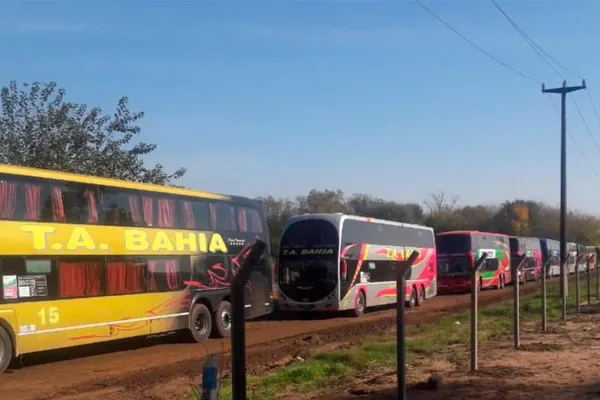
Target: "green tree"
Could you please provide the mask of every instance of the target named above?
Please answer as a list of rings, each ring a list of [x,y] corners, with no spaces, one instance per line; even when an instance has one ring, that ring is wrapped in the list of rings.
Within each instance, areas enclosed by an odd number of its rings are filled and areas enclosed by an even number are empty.
[[[144,163],[143,158],[155,150],[157,146],[143,142],[131,143],[142,131],[136,123],[145,116],[143,112],[131,112],[128,107],[128,97],[121,98],[113,115],[107,115],[98,107],[90,108],[86,105],[65,101],[66,91],[57,87],[55,81],[48,84],[37,83],[18,85],[13,81],[0,91],[1,110],[0,117],[0,163],[48,169],[149,183],[166,184],[183,176],[187,170],[181,168],[172,173],[167,172],[160,163],[148,168]]]

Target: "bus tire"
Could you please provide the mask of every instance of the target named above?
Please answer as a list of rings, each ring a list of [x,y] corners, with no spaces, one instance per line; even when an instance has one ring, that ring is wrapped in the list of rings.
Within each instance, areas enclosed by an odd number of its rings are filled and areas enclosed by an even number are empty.
[[[218,307],[216,311],[212,316],[212,328],[211,337],[217,338],[221,338],[230,337],[231,333],[231,304],[227,301],[224,300],[220,302]]]
[[[352,311],[352,316],[355,317],[359,317],[363,315],[365,311],[366,307],[366,298],[363,291],[359,290],[356,298],[354,303],[354,307]]]
[[[410,308],[415,308],[418,302],[417,297],[418,296],[414,286],[411,289],[411,293],[409,302],[407,303],[407,307]]]
[[[0,373],[4,372],[9,366],[12,360],[13,356],[13,347],[11,338],[6,329],[0,327]]]
[[[189,327],[191,338],[195,341],[199,343],[204,341],[208,339],[212,330],[212,318],[211,313],[207,306],[201,303],[195,303],[190,314]]]
[[[422,306],[425,301],[425,291],[424,287],[420,287],[420,289],[418,289],[418,295],[416,301],[416,306],[418,307]]]

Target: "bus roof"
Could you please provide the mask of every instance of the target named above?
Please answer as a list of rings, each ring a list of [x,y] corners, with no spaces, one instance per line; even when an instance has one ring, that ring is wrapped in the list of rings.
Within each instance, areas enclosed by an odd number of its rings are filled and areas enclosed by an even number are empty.
[[[98,177],[86,175],[62,172],[51,170],[0,164],[0,174],[8,174],[35,178],[61,180],[62,181],[121,188],[176,195],[228,201],[237,196],[231,196],[188,189],[151,184],[141,183],[116,179]]]
[[[503,236],[508,237],[508,235],[500,233],[486,232],[479,231],[475,230],[458,230],[456,231],[452,231],[442,232],[437,234],[438,236],[453,235],[470,235],[468,236],[477,235],[490,235]]]
[[[340,223],[347,219],[382,224],[401,226],[410,228],[428,230],[433,232],[433,228],[421,225],[400,222],[353,215],[341,213],[308,213],[294,216],[289,220],[296,219],[326,219],[332,221],[340,221]]]

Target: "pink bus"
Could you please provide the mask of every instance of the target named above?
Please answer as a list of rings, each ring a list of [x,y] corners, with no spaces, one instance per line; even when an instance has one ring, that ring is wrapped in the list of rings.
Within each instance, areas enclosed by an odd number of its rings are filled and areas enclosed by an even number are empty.
[[[419,251],[419,256],[408,273],[405,300],[409,307],[421,306],[425,300],[437,294],[437,276],[435,242],[433,229],[429,227],[341,214],[308,214],[290,218],[287,223],[280,244],[277,273],[278,307],[280,311],[337,311],[348,310],[355,316],[361,316],[367,307],[396,303],[396,270],[390,261],[407,259],[414,250]]]

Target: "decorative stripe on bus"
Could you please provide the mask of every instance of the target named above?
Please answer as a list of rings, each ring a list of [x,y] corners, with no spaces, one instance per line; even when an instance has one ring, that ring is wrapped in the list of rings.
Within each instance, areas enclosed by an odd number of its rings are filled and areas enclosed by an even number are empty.
[[[149,321],[156,320],[186,316],[190,315],[189,311],[180,313],[148,317],[130,319],[115,321],[100,323],[81,325],[35,331],[24,332],[20,332],[17,336],[25,336],[61,332],[75,330],[94,328],[128,323]],[[252,305],[245,305],[245,308],[250,308]]]

